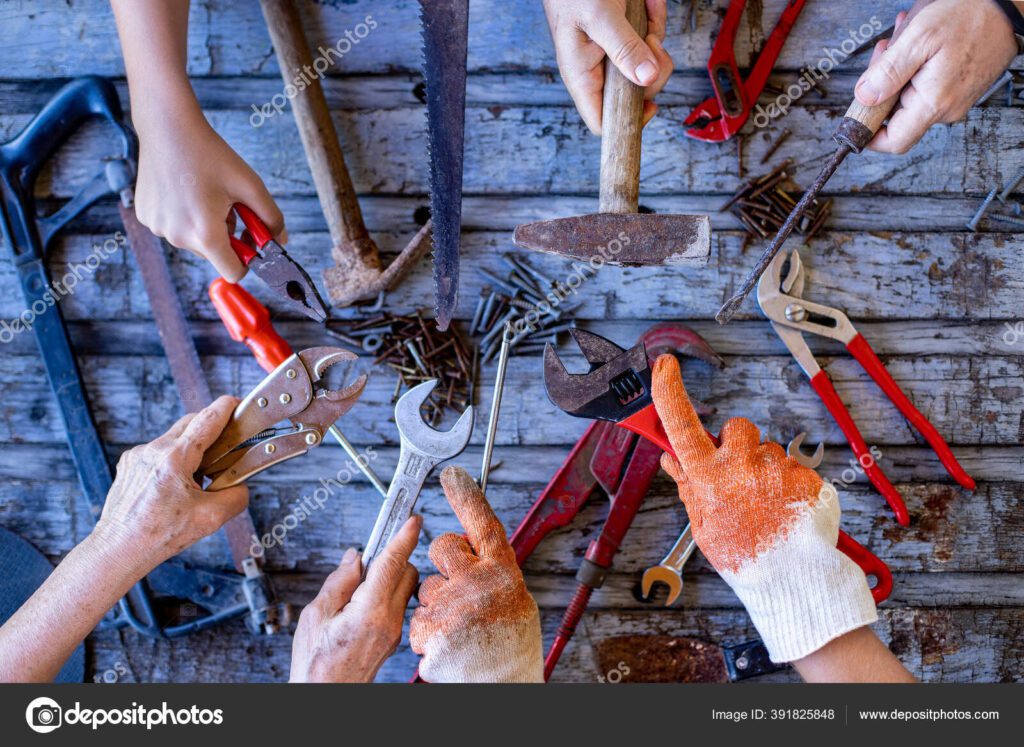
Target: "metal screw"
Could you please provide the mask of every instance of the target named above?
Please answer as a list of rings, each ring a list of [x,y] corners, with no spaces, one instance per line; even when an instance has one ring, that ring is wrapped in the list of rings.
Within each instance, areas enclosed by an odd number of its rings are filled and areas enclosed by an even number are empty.
[[[291,395],[286,392],[280,395],[279,400],[281,404],[286,405],[290,403],[291,399]]]
[[[735,665],[738,670],[745,670],[749,667],[750,663],[749,658],[744,654],[737,658],[735,662]]]
[[[1015,225],[1024,226],[1024,218],[1019,218],[1007,215],[993,213],[989,215],[990,218]]]
[[[264,397],[259,397],[257,400],[257,405],[261,408],[265,408],[268,404],[268,400]]]
[[[973,232],[976,232],[978,225],[996,197],[998,189],[993,188],[988,194],[977,211],[972,218],[965,226]]]
[[[311,432],[305,436],[305,440],[306,444],[310,445],[314,445],[319,441],[317,434]]]
[[[273,454],[276,450],[276,445],[273,443],[267,443],[265,446],[265,452],[268,454]]]
[[[295,379],[297,374],[295,370],[293,369],[288,369],[285,373],[286,378],[291,379]]]
[[[787,320],[796,323],[804,322],[807,318],[807,311],[803,306],[794,303],[787,306],[784,312]]]

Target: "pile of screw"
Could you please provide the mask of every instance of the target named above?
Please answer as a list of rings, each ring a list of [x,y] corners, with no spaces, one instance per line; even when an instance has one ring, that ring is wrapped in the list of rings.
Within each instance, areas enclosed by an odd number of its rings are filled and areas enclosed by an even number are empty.
[[[765,239],[777,232],[801,197],[803,192],[786,189],[793,161],[788,157],[782,164],[764,176],[747,180],[720,210],[730,212],[740,220],[749,235]],[[823,201],[815,200],[797,225],[796,232],[803,236],[805,245],[820,231],[831,212],[832,202],[830,198]]]
[[[985,217],[1002,222],[1019,226],[1024,226],[1024,206],[1019,202],[1010,201],[1011,197],[1024,180],[1024,171],[1019,171],[1017,175],[1004,185],[1001,191],[997,188],[991,189],[976,212],[966,226],[971,232],[976,232],[981,221]],[[991,213],[990,209],[996,200],[1001,204],[1013,210],[1013,216],[1001,213]]]
[[[480,273],[490,284],[482,288],[469,330],[470,335],[482,335],[479,345],[483,364],[488,362],[500,351],[502,332],[508,322],[512,324],[511,353],[537,353],[542,351],[546,342],[556,343],[558,334],[576,326],[574,322],[566,320],[573,309],[562,308],[561,304],[573,291],[561,283],[545,276],[521,259],[505,253],[501,259],[510,271],[504,278],[481,268]]]
[[[374,364],[384,363],[399,375],[391,403],[396,402],[404,389],[432,379],[440,380],[423,407],[424,418],[434,426],[439,423],[446,409],[451,408],[461,411],[472,403],[479,348],[474,347],[470,353],[455,324],[444,333],[437,332],[432,320],[425,319],[421,312],[404,316],[385,313],[351,324],[337,320],[327,322],[327,333],[348,345],[359,347],[375,356]]]

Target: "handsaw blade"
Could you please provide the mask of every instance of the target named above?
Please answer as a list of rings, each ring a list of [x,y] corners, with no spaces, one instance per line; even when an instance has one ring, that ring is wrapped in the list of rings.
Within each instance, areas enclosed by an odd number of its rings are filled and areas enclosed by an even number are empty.
[[[134,205],[126,206],[122,203],[119,207],[128,242],[132,249],[141,273],[162,344],[185,410],[189,412],[197,412],[211,403],[213,398],[199,360],[180,300],[177,295],[160,239],[140,223],[136,217]],[[249,557],[253,537],[258,535],[249,510],[244,510],[226,523],[223,528],[236,569],[242,573],[242,561]]]
[[[455,311],[458,294],[467,66],[469,0],[420,0],[427,109],[431,194],[431,213],[433,224],[433,254],[436,322],[439,330],[447,330]]]

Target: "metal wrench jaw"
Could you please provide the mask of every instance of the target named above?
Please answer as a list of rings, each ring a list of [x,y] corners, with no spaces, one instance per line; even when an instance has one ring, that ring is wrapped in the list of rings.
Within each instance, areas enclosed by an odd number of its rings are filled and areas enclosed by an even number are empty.
[[[651,404],[651,371],[645,346],[641,343],[626,351],[593,333],[584,332],[580,335],[574,335],[578,342],[583,339],[588,349],[583,355],[603,356],[611,349],[598,344],[596,339],[621,351],[617,356],[598,365],[593,365],[588,373],[570,374],[550,343],[546,345],[544,356],[544,381],[547,394],[552,403],[567,413],[576,417],[620,422]]]
[[[649,602],[653,586],[658,583],[664,583],[668,588],[668,596],[663,606],[671,606],[681,595],[683,587],[683,578],[675,570],[662,565],[658,565],[647,568],[642,577],[641,586],[642,598]]]
[[[789,443],[786,450],[787,456],[791,458],[798,463],[813,470],[817,468],[822,463],[824,454],[824,444],[819,442],[813,454],[808,455],[801,450],[801,447],[808,434],[805,432],[801,432],[794,437]]]
[[[418,385],[406,392],[395,405],[395,421],[401,437],[403,449],[407,447],[438,462],[453,458],[464,450],[472,434],[474,421],[474,410],[472,406],[467,407],[453,427],[448,431],[444,432],[434,429],[423,420],[421,409],[438,383],[436,379]]]

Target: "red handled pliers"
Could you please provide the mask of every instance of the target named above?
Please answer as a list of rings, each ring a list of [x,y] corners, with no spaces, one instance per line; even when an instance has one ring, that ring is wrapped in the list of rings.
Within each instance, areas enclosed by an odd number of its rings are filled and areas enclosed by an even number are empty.
[[[975,482],[966,472],[936,429],[913,404],[891,376],[865,339],[856,330],[846,315],[842,311],[802,299],[805,271],[796,250],[788,254],[784,251],[777,255],[759,281],[757,298],[762,311],[809,379],[812,387],[819,395],[839,426],[868,477],[892,508],[898,522],[904,526],[909,525],[909,514],[901,496],[885,475],[873,457],[860,431],[838,395],[827,373],[820,367],[803,337],[804,331],[842,342],[850,352],[909,422],[915,427],[934,450],[949,474],[965,489],[974,490]],[[783,270],[788,258],[788,271],[783,279]]]
[[[807,0],[790,0],[775,28],[765,43],[747,79],[741,80],[735,57],[735,41],[746,0],[731,0],[708,64],[708,70],[715,95],[697,106],[685,120],[686,136],[707,142],[722,142],[734,136],[749,118],[752,107],[760,96],[790,32]]]
[[[311,278],[301,266],[291,258],[275,240],[262,220],[249,208],[243,204],[235,203],[233,208],[246,227],[240,237],[230,236],[231,245],[238,258],[294,309],[318,322],[326,322],[328,310]]]

